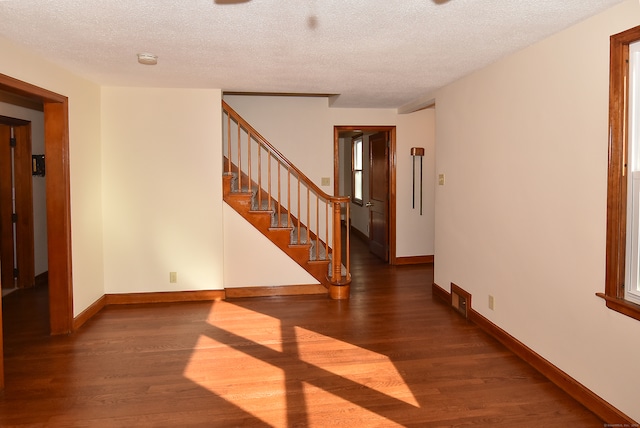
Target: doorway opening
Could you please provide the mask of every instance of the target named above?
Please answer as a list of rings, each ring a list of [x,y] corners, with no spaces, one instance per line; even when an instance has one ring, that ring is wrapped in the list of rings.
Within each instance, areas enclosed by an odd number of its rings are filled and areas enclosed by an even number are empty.
[[[43,192],[34,192],[34,182],[38,183],[37,190],[43,190],[43,183],[37,182],[32,173],[32,121],[0,115],[0,278],[3,296],[20,288],[29,288],[35,285],[34,220],[34,197],[45,197]],[[44,223],[44,216],[38,220],[39,225]],[[43,146],[41,134],[38,143]],[[42,115],[38,124],[42,128]],[[38,116],[38,112],[33,112],[33,118]]]
[[[68,98],[61,95],[2,74],[0,74],[0,93],[5,103],[41,108],[44,113],[44,130],[46,169],[46,197],[49,303],[49,328],[51,334],[66,334],[72,331],[73,313],[72,278],[71,273],[71,232],[70,211]],[[4,386],[4,359],[0,334],[0,391]],[[2,330],[2,316],[0,307],[0,333]]]
[[[334,195],[352,195],[351,212],[351,232],[361,237],[369,243],[370,251],[389,264],[395,265],[397,261],[396,252],[396,126],[334,126]],[[362,175],[361,179],[363,184],[362,205],[353,202],[352,183],[352,138],[362,135],[363,160]]]

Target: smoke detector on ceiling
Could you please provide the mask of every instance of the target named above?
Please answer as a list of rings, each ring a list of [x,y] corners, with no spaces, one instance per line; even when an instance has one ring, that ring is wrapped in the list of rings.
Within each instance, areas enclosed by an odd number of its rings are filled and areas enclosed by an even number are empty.
[[[149,65],[156,65],[158,56],[150,53],[137,53],[138,61],[140,64]]]

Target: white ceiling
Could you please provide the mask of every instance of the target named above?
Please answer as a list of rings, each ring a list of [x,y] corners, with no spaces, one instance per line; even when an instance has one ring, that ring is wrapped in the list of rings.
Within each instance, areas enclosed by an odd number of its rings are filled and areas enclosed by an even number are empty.
[[[30,48],[42,56],[102,85],[127,86],[221,88],[225,91],[249,92],[339,94],[333,105],[343,107],[399,108],[427,96],[436,89],[466,74],[618,3],[623,0],[253,0],[235,4],[220,4],[213,0],[0,0],[0,35]],[[136,55],[140,52],[152,52],[160,57],[156,66],[138,65]]]

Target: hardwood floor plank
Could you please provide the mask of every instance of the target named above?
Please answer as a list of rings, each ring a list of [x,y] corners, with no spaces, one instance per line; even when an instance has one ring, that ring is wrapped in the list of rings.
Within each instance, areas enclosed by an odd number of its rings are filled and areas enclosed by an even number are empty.
[[[72,335],[48,337],[46,287],[19,291],[3,299],[6,376],[6,388],[0,399],[0,426],[101,427],[236,427],[318,427],[403,426],[414,427],[477,426],[516,427],[602,427],[603,422],[496,341],[432,296],[433,265],[388,266],[378,261],[359,240],[353,238],[351,300],[337,301],[315,295],[241,298],[215,302],[162,303],[146,305],[107,306]]]

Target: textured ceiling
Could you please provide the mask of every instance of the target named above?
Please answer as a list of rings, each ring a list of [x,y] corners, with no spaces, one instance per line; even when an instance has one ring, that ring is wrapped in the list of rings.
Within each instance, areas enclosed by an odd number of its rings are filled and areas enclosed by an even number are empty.
[[[405,106],[468,73],[622,1],[620,0],[263,0],[253,0],[235,4],[223,4],[225,0],[28,0],[0,0],[0,35],[28,47],[42,56],[102,85],[127,86],[221,88],[225,91],[246,92],[338,94],[333,106],[393,108]],[[138,52],[152,52],[160,57],[156,66],[144,66],[137,63]]]

